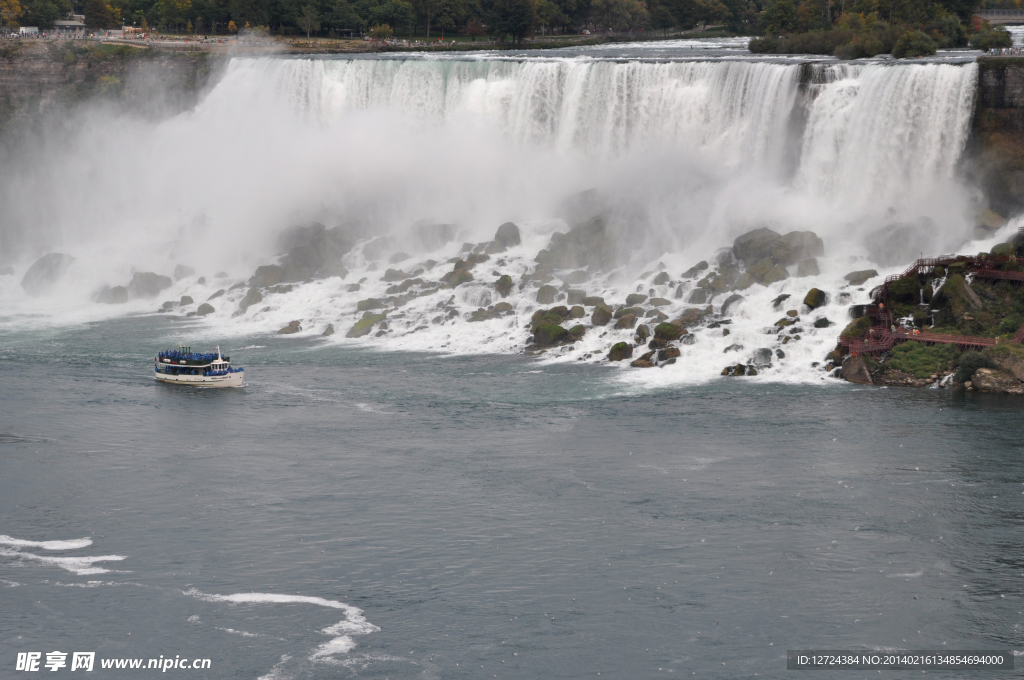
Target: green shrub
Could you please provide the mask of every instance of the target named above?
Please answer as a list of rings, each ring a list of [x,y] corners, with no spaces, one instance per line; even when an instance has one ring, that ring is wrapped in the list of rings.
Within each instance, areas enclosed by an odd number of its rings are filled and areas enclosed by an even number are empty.
[[[1013,46],[1012,35],[1002,26],[995,27],[984,25],[981,30],[970,38],[970,46],[987,51],[1002,48]]]
[[[971,379],[971,377],[978,368],[992,368],[993,365],[989,357],[980,352],[974,351],[967,351],[961,355],[956,373],[955,379],[960,382],[965,382]]]
[[[902,371],[919,379],[927,378],[935,373],[946,370],[949,363],[957,360],[959,353],[955,345],[938,345],[930,347],[918,342],[907,342],[893,348],[885,365],[887,370],[893,369]]]
[[[937,45],[928,35],[918,30],[911,30],[903,34],[896,42],[892,50],[892,56],[896,58],[909,58],[934,55],[937,50]]]
[[[997,335],[1007,335],[1011,336],[1024,324],[1024,320],[1018,313],[1013,313],[1001,321],[996,332]]]
[[[842,331],[841,336],[846,337],[863,337],[871,326],[871,321],[870,317],[865,315],[853,321]]]

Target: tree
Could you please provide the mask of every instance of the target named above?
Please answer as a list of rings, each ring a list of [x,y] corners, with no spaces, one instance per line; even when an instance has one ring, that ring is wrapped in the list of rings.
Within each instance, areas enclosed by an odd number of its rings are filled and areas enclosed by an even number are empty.
[[[417,11],[424,19],[426,27],[426,35],[429,40],[431,23],[441,9],[442,0],[420,0],[417,4]]]
[[[729,15],[729,10],[723,3],[718,0],[697,0],[697,14],[699,22],[703,24],[705,30],[710,23],[718,23],[726,20]],[[788,0],[781,0],[791,5],[793,4]]]
[[[308,41],[310,38],[310,32],[320,30],[320,21],[318,12],[312,5],[304,5],[298,21],[299,27],[305,31],[307,36]]]
[[[237,26],[233,20],[230,20],[228,23],[227,30],[231,33],[236,33],[238,30]]]
[[[652,28],[666,32],[669,29],[676,27],[676,19],[670,10],[665,5],[659,5],[650,12],[651,22]]]
[[[898,58],[925,56],[936,54],[937,47],[930,37],[918,30],[914,31],[908,31],[902,36],[897,41],[892,50],[892,56]]]
[[[9,26],[12,28],[17,28],[18,24],[17,20],[22,16],[23,11],[18,0],[0,0],[0,24]]]
[[[87,0],[84,7],[86,19],[85,23],[89,28],[100,29],[105,29],[113,27],[113,17],[110,7],[102,0]]]
[[[780,33],[793,31],[797,24],[797,10],[792,0],[776,0],[766,6],[761,15],[761,24],[764,35],[779,35]],[[707,0],[698,0],[698,14],[702,15],[701,3]]]
[[[486,34],[486,29],[478,18],[473,18],[467,23],[466,32],[471,36],[471,40],[475,42],[477,37],[481,37]]]
[[[268,3],[263,0],[230,0],[229,6],[231,19],[238,24],[248,24],[251,26],[264,26],[268,24],[269,20]]]
[[[985,50],[986,52],[995,49],[1010,47],[1013,45],[1012,36],[1003,26],[993,27],[985,23],[979,32],[970,37],[970,45],[976,48]]]
[[[393,36],[393,29],[387,24],[373,26],[369,31],[369,36],[376,40],[386,40]]]
[[[531,35],[537,23],[537,17],[535,0],[495,0],[492,9],[493,17],[491,23],[494,34],[502,37],[511,36],[514,42],[519,43],[525,37]]]

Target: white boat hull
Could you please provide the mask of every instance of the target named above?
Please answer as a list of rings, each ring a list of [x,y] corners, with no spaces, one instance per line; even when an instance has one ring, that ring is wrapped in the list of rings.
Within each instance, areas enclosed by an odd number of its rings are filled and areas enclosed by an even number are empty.
[[[239,387],[243,386],[244,380],[244,372],[238,372],[217,376],[187,375],[175,375],[160,373],[156,373],[155,378],[158,382],[170,384],[205,387]]]

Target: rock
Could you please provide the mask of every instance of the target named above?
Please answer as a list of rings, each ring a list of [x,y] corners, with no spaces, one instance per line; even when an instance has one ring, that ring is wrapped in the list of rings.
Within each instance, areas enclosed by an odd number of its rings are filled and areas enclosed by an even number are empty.
[[[538,303],[543,304],[551,304],[555,301],[555,297],[559,291],[554,286],[548,285],[544,285],[538,289],[536,298]]]
[[[373,325],[384,320],[387,314],[374,314],[373,312],[367,311],[360,320],[356,322],[350,330],[346,333],[346,337],[353,338],[363,337],[371,332]]]
[[[263,297],[260,291],[256,288],[250,288],[250,289],[240,302],[239,305],[239,310],[244,313],[249,307],[262,301]]]
[[[982,302],[976,293],[968,283],[964,282],[962,289],[965,298],[971,306],[976,310],[980,310],[984,307]]]
[[[205,316],[214,312],[215,308],[211,305],[207,303],[203,303],[199,305],[196,311],[197,316]]]
[[[768,228],[761,228],[746,233],[736,238],[734,242],[732,251],[737,260],[750,264],[771,256],[771,246],[777,241],[782,238],[780,234]]]
[[[607,306],[603,298],[598,296],[588,296],[583,298],[582,303],[585,306]]]
[[[577,270],[562,277],[562,281],[567,284],[574,285],[584,283],[590,279],[586,271],[582,270]]]
[[[172,301],[165,301],[161,307],[161,311],[167,311],[173,309],[176,305],[176,303]]]
[[[652,284],[655,285],[667,285],[671,280],[671,276],[665,271],[661,272],[653,279]]]
[[[709,265],[707,261],[702,261],[689,269],[681,275],[681,278],[688,279],[697,277],[702,272],[708,269]]]
[[[781,309],[783,303],[791,297],[790,294],[782,294],[772,300],[773,309],[777,310]]]
[[[571,289],[567,291],[567,303],[570,305],[575,305],[584,304],[587,297],[585,291]]]
[[[609,323],[612,319],[612,312],[606,305],[597,305],[592,315],[591,320],[592,325],[597,326],[603,326]]]
[[[801,260],[824,255],[823,241],[814,233],[809,231],[799,232],[795,231],[788,233],[772,244],[770,250],[771,257],[778,264],[786,266],[795,264]]]
[[[689,308],[683,312],[683,314],[672,324],[676,325],[676,321],[680,327],[686,328],[694,326],[700,322],[710,312],[708,307],[703,310],[698,308]]]
[[[770,366],[772,362],[773,354],[772,350],[769,348],[760,348],[755,350],[749,363],[758,366]]]
[[[629,307],[635,306],[641,304],[647,300],[647,296],[639,293],[635,293],[626,296],[626,305]]]
[[[730,309],[744,299],[744,297],[737,294],[733,294],[727,298],[722,304],[721,309],[721,314],[724,316],[728,314]]]
[[[46,293],[65,273],[69,267],[76,259],[72,256],[62,253],[50,253],[41,257],[28,269],[21,282],[22,288],[31,295],[40,295]]]
[[[637,317],[642,317],[644,313],[644,309],[641,307],[621,307],[613,313],[613,318],[618,319],[627,314],[632,314]]]
[[[357,301],[357,311],[369,311],[383,308],[387,305],[382,300],[373,298]]]
[[[158,275],[152,272],[136,272],[127,287],[130,297],[137,298],[150,298],[155,297],[163,290],[172,286],[172,281],[169,277]]]
[[[848,273],[844,278],[846,280],[853,286],[860,286],[870,279],[878,276],[878,272],[872,268],[868,270],[861,270]]]
[[[642,357],[631,362],[629,366],[637,368],[642,368],[655,367],[655,365],[650,359],[651,352]]]
[[[179,306],[185,306],[193,304],[194,302],[193,298],[187,295],[183,295],[180,299]]]
[[[397,252],[391,256],[388,260],[389,264],[396,264],[408,260],[411,256],[406,253],[402,252]]]
[[[738,351],[742,351],[745,347],[741,344],[732,344],[724,349],[723,353],[726,353]]]
[[[874,384],[864,357],[849,357],[843,362],[841,373],[843,378],[850,382],[870,385]]]
[[[208,301],[214,299],[218,298],[222,296],[226,293],[226,289],[220,289],[217,291],[208,298]]]
[[[335,331],[333,324],[328,324],[328,325],[325,329],[322,334],[323,337],[334,335]]]
[[[412,276],[401,270],[391,269],[390,268],[385,271],[384,275],[380,280],[384,282],[393,282],[402,281]]]
[[[579,324],[570,328],[568,331],[572,341],[575,342],[581,340],[584,336],[586,332],[585,326]]]
[[[1006,353],[992,354],[991,359],[994,365],[1000,369],[1010,374],[1018,380],[1024,381],[1024,360],[1015,354],[1007,352]]]
[[[813,324],[814,328],[825,328],[829,327],[834,324],[826,317],[822,317],[815,320]]]
[[[687,301],[692,304],[705,304],[707,301],[707,291],[703,288],[695,288],[689,292],[690,294]]]
[[[662,345],[668,342],[676,340],[686,332],[682,327],[669,323],[659,323],[654,330],[654,340],[658,343]]]
[[[609,361],[620,361],[632,357],[633,347],[630,343],[624,342],[620,342],[613,345],[610,349],[608,355]]]
[[[645,313],[644,318],[648,318],[653,319],[657,321],[664,321],[668,319],[668,316],[657,309],[651,309]]]
[[[471,272],[464,268],[456,268],[451,272],[442,277],[442,281],[447,284],[450,288],[454,288],[464,283],[470,282],[474,280]]]
[[[586,313],[583,307],[578,305],[574,305],[570,310],[569,314],[570,318],[583,318]]]
[[[820,272],[816,258],[808,258],[800,261],[797,266],[797,276],[802,277],[819,276]]]
[[[359,283],[354,283],[356,284],[350,284],[346,287],[347,292],[356,292],[360,291],[361,287]]]
[[[869,305],[861,304],[859,305],[853,305],[849,307],[848,311],[850,319],[858,319],[865,316],[867,307]]]
[[[257,268],[253,276],[248,283],[250,287],[263,288],[275,285],[282,281],[282,268],[278,265],[264,265]]]
[[[495,284],[495,290],[503,297],[507,297],[511,294],[513,287],[513,282],[512,277],[506,274],[499,277],[499,278]]]
[[[823,306],[828,303],[828,297],[826,293],[817,288],[813,288],[808,291],[802,303],[813,310]]]
[[[521,245],[521,236],[520,231],[517,225],[511,222],[507,222],[499,226],[495,234],[494,241],[499,244],[502,248],[506,248]]]
[[[108,286],[105,286],[93,296],[94,301],[107,304],[122,304],[128,302],[128,292],[126,288],[122,286],[117,286],[112,288]]]
[[[641,344],[645,342],[651,333],[649,328],[646,324],[642,324],[636,327],[636,336]]]
[[[195,274],[195,270],[193,268],[180,264],[179,264],[174,268],[173,276],[176,281],[191,276]]]
[[[1024,383],[1008,373],[1002,371],[986,368],[977,368],[971,379],[971,383],[974,389],[982,391],[995,392],[1010,394],[1024,394]]]
[[[559,344],[570,337],[569,332],[560,325],[552,324],[540,324],[534,331],[534,344],[543,347],[547,347]]]
[[[633,328],[636,323],[636,316],[630,312],[620,317],[613,328],[621,330]]]
[[[676,347],[666,347],[658,351],[658,361],[666,361],[681,356],[680,350]]]
[[[293,320],[286,326],[282,328],[277,332],[280,334],[293,334],[301,331],[301,325],[299,320]]]
[[[494,312],[501,314],[505,314],[513,311],[513,307],[510,303],[506,302],[498,302],[494,307]]]
[[[198,278],[196,283],[199,285],[206,285],[207,281],[205,277],[200,277]]]
[[[748,268],[746,273],[753,277],[757,282],[763,282],[765,277],[776,265],[774,261],[769,257],[765,257],[749,267]]]
[[[737,279],[732,288],[734,290],[745,290],[757,282],[754,276],[749,272],[743,272]]]
[[[785,266],[780,264],[775,267],[764,276],[763,281],[764,285],[768,285],[788,278],[789,274]]]
[[[664,298],[655,297],[649,300],[649,304],[655,307],[667,306],[672,304],[670,301]]]
[[[599,216],[575,226],[566,234],[557,233],[553,234],[548,247],[537,254],[536,259],[538,265],[553,269],[575,269],[588,267],[591,272],[609,269],[616,263],[618,256],[622,251],[610,233],[603,217]]]

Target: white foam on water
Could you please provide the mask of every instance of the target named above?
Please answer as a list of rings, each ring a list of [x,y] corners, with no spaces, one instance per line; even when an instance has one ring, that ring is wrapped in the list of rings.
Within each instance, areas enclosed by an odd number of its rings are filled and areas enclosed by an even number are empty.
[[[241,631],[229,628],[225,628],[217,627],[216,629],[232,634],[253,638],[262,636],[244,631]]]
[[[0,584],[2,584],[6,587],[17,587],[23,584],[17,582],[4,579],[0,579]]]
[[[5,535],[0,535],[0,545],[5,545],[16,547],[43,548],[41,549],[58,551],[65,550],[73,550],[83,548],[93,544],[90,537],[86,537],[78,539],[46,541],[35,541],[15,538]]]
[[[111,570],[93,565],[98,562],[117,561],[127,559],[123,556],[115,555],[73,557],[55,557],[38,555],[17,550],[12,550],[0,548],[0,556],[15,557],[39,562],[48,566],[55,566],[78,575],[92,575],[112,572]]]
[[[357,645],[350,636],[370,634],[381,629],[366,620],[362,610],[342,602],[313,596],[290,595],[275,593],[239,593],[228,595],[208,594],[193,588],[182,593],[207,602],[224,602],[232,604],[306,604],[343,610],[347,618],[320,631],[335,638],[319,645],[308,658],[315,661],[327,659],[336,654],[346,654]]]
[[[886,575],[887,578],[917,578],[923,576],[923,569],[919,569],[918,571],[910,573],[895,573]]]

